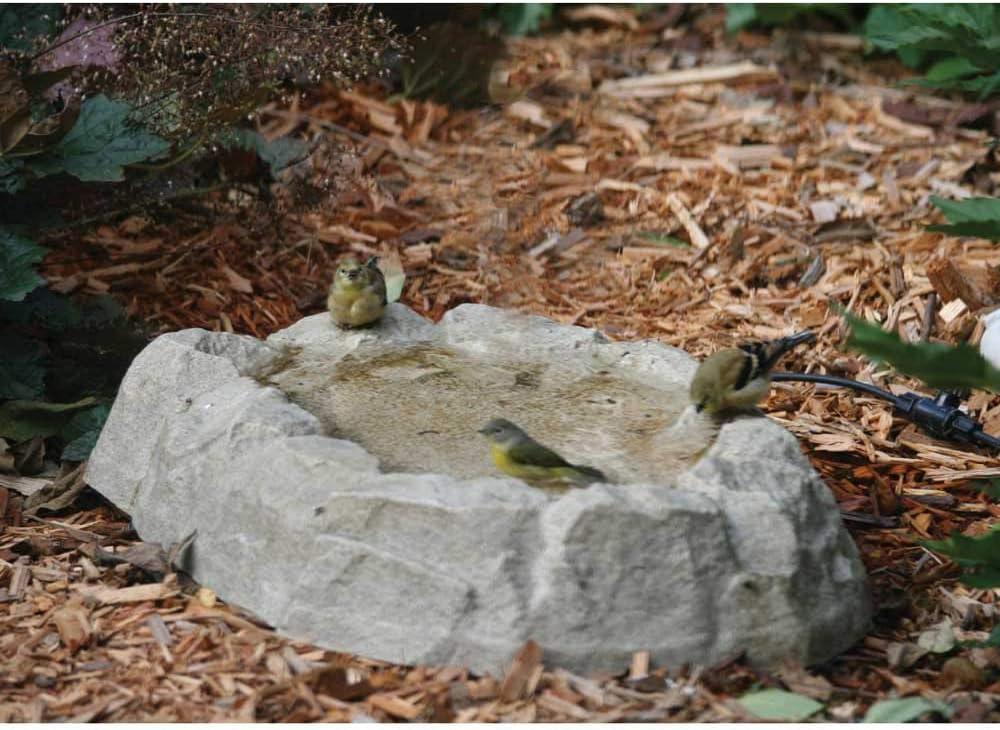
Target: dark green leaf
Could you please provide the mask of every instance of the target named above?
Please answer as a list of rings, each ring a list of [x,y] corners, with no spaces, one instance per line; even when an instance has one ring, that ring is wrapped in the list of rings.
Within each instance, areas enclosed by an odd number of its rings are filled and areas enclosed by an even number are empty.
[[[852,21],[850,7],[844,4],[826,3],[757,3],[753,4],[733,4],[727,5],[726,27],[728,32],[734,32],[750,25],[769,27],[787,25],[803,16],[820,14],[836,19],[844,25],[850,25]]]
[[[506,35],[519,36],[535,33],[540,29],[541,23],[551,17],[553,10],[553,4],[531,3],[518,4],[512,3],[498,4],[497,16]]]
[[[97,404],[96,398],[88,397],[74,403],[65,404],[23,400],[13,400],[0,403],[0,436],[16,441],[22,441],[37,436],[47,437],[59,434],[72,417],[74,412]]]
[[[0,332],[0,399],[31,399],[43,395],[46,370],[46,352],[44,346],[38,341],[10,333]]]
[[[938,231],[956,235],[974,236],[996,241],[1000,240],[1000,199],[983,197],[954,201],[931,195],[931,200],[944,214],[949,224],[929,226],[928,230]]]
[[[22,301],[27,293],[44,283],[44,279],[36,273],[33,266],[44,258],[45,250],[30,239],[15,233],[8,228],[0,226],[0,299],[11,301]]]
[[[1000,478],[997,479],[983,480],[971,482],[970,486],[990,497],[991,499],[1000,501]]]
[[[308,146],[300,140],[290,137],[281,137],[270,142],[254,130],[242,129],[227,130],[220,138],[220,144],[232,147],[254,151],[261,160],[266,163],[273,175],[290,166],[306,158],[310,152]]]
[[[984,97],[1000,88],[996,70],[1000,65],[1000,12],[995,4],[903,4],[899,5],[877,5],[869,14],[864,27],[866,37],[877,49],[897,52],[904,63],[915,68],[932,64],[931,72],[919,82],[925,86],[960,89]]]
[[[865,723],[899,723],[912,722],[929,713],[935,713],[949,718],[953,711],[951,707],[944,703],[919,697],[912,697],[903,699],[885,700],[874,703],[869,709],[864,719]]]
[[[20,302],[0,301],[0,321],[22,324],[39,325],[50,331],[57,333],[77,324],[81,321],[81,315],[79,311],[67,297],[52,291],[47,287],[42,286],[33,290]]]
[[[972,587],[989,588],[1000,586],[1000,528],[996,528],[979,537],[970,537],[957,533],[945,540],[935,541],[922,541],[923,546],[950,557],[963,569],[962,582]]]
[[[169,143],[141,128],[129,120],[131,109],[126,103],[112,101],[100,94],[84,102],[75,125],[55,146],[39,157],[30,158],[25,164],[38,176],[50,175],[65,172],[83,181],[119,181],[124,179],[124,166],[153,158],[167,151]]]
[[[776,689],[767,689],[762,691],[753,692],[743,695],[738,701],[741,705],[758,718],[765,720],[779,720],[795,722],[801,722],[824,708],[822,704],[810,698],[790,692]]]
[[[69,461],[81,461],[86,460],[96,444],[101,431],[110,411],[110,404],[101,404],[93,408],[77,413],[69,422],[63,430],[61,436],[68,442],[62,451],[62,459]]]
[[[0,48],[25,51],[31,50],[34,39],[38,37],[48,37],[54,34],[62,14],[62,6],[57,4],[10,3],[0,7]]]
[[[984,71],[964,57],[953,56],[944,59],[933,65],[926,73],[926,80],[930,82],[942,82],[951,81],[980,73]]]
[[[876,362],[888,363],[901,373],[918,378],[931,387],[942,389],[982,388],[1000,392],[1000,371],[990,365],[975,348],[964,343],[956,347],[935,343],[910,344],[902,342],[896,334],[881,329],[845,311],[844,315],[851,327],[851,333],[847,343],[848,347],[860,351]]]
[[[757,19],[756,4],[750,3],[731,3],[726,5],[726,30],[730,33],[734,33],[749,26]]]
[[[23,189],[26,183],[24,178],[21,174],[21,169],[23,166],[23,161],[18,159],[0,158],[0,193],[13,194]]]

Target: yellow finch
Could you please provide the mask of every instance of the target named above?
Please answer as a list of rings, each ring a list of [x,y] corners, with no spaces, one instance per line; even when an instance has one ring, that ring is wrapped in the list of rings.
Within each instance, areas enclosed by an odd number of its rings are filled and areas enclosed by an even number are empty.
[[[495,464],[503,473],[528,481],[570,484],[580,486],[593,482],[603,482],[608,481],[603,473],[592,467],[571,464],[553,451],[535,441],[516,425],[507,420],[498,418],[488,422],[479,432],[488,439]]]
[[[352,259],[345,260],[339,264],[330,288],[327,302],[329,310],[335,322],[341,326],[356,327],[370,324],[381,318],[387,303],[386,286],[383,274],[377,265],[377,257],[372,257],[363,265]]]
[[[768,342],[755,342],[717,352],[705,359],[698,368],[690,386],[690,398],[697,410],[715,413],[727,410],[752,408],[768,395],[770,381],[769,372],[783,354],[799,344],[816,339],[811,331],[803,331],[787,337]]]

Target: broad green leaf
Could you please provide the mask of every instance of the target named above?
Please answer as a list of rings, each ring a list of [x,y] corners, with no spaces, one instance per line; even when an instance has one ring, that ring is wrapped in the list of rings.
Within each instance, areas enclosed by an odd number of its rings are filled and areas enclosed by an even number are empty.
[[[942,60],[933,65],[926,73],[926,80],[930,82],[939,82],[950,81],[976,74],[982,73],[983,70],[964,57],[953,56]]]
[[[95,405],[98,401],[91,396],[72,403],[51,403],[39,401],[13,400],[0,403],[0,436],[15,441],[22,441],[37,436],[47,437],[59,434],[72,417],[74,412]]]
[[[29,399],[41,396],[44,392],[47,358],[44,346],[35,340],[10,333],[0,332],[0,399]]]
[[[270,142],[257,132],[252,130],[239,128],[227,131],[220,136],[219,143],[225,146],[232,147],[254,151],[261,160],[266,163],[273,175],[290,166],[304,159],[309,153],[309,147],[300,140],[290,137],[281,137]]]
[[[741,697],[738,701],[746,709],[758,718],[765,720],[781,720],[795,722],[801,722],[817,712],[823,709],[824,705],[810,698],[790,692],[776,689],[769,689],[761,691],[752,692]]]
[[[153,158],[167,151],[170,146],[168,142],[138,126],[129,119],[131,108],[128,104],[112,101],[101,94],[84,102],[75,125],[58,143],[44,154],[27,160],[25,165],[39,176],[67,173],[83,181],[119,181],[124,179],[124,166]]]
[[[874,703],[869,709],[864,719],[865,723],[899,723],[912,722],[929,713],[935,713],[949,718],[953,711],[950,706],[942,702],[916,697],[901,699],[885,700]]]
[[[875,361],[892,365],[898,372],[918,378],[931,387],[941,389],[982,388],[1000,392],[1000,371],[990,365],[974,347],[964,343],[954,347],[938,343],[905,343],[894,333],[883,330],[845,311],[845,317],[851,327],[851,333],[846,346],[863,353]]]
[[[977,94],[982,98],[995,92],[1000,86],[1000,79],[995,71],[1000,65],[1000,12],[995,4],[920,4],[878,5],[871,10],[864,26],[865,36],[877,48],[884,51],[895,51],[906,64],[915,68],[933,64],[927,77],[918,81],[919,85],[941,88],[951,88]]]
[[[85,461],[96,444],[101,431],[110,411],[110,404],[101,404],[90,409],[76,413],[63,430],[61,436],[68,442],[62,451],[62,459],[70,461]]]
[[[0,226],[0,299],[17,302],[23,300],[28,293],[44,283],[44,279],[36,272],[33,266],[44,258],[46,250],[30,239],[15,233],[8,228]]]
[[[982,197],[956,201],[949,200],[931,195],[931,200],[944,214],[949,224],[929,226],[928,230],[943,232],[955,235],[975,236],[995,241],[1000,240],[1000,199]]]
[[[944,540],[936,541],[932,540],[920,542],[926,547],[950,557],[964,570],[960,580],[967,585],[980,588],[991,588],[1000,586],[1000,528],[995,528],[979,537],[970,537],[957,533]]]

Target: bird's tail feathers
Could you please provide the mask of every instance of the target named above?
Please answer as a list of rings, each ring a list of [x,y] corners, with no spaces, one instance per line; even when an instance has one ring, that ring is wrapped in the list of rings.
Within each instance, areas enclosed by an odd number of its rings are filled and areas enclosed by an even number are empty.
[[[586,477],[588,482],[608,482],[607,478],[603,472],[595,468],[583,465],[573,465],[573,469],[577,472]]]
[[[767,371],[771,369],[784,354],[799,345],[815,340],[815,334],[807,329],[795,334],[766,343],[762,343],[760,352],[758,370]]]

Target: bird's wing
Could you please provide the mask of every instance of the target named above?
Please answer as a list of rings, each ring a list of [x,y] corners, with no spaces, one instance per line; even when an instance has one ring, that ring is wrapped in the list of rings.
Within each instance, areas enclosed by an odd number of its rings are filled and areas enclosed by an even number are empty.
[[[732,390],[739,390],[743,388],[760,373],[760,357],[756,350],[757,343],[741,347],[738,351],[743,356],[730,358],[725,361],[721,370],[720,377],[723,384],[731,384]]]
[[[519,464],[554,468],[571,466],[566,460],[553,451],[535,441],[527,441],[513,446],[507,452],[510,459]]]
[[[372,264],[373,278],[370,287],[379,297],[383,306],[388,303],[385,278],[381,270],[376,266]],[[372,260],[376,259],[374,256]]]

